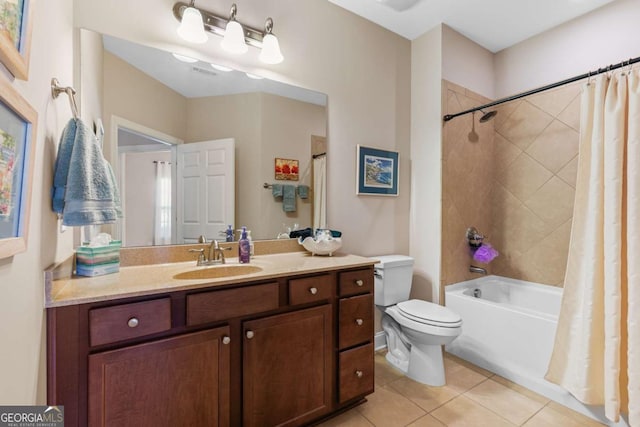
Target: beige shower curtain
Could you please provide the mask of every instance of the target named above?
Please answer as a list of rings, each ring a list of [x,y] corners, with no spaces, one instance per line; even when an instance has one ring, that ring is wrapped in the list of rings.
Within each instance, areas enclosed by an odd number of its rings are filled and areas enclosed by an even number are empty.
[[[571,238],[562,304],[553,352],[546,378],[560,385],[585,404],[604,405],[606,417],[617,422],[621,412],[628,413],[630,426],[640,427],[640,86],[637,72],[612,76],[600,75],[595,81],[585,85],[582,93],[579,163]]]

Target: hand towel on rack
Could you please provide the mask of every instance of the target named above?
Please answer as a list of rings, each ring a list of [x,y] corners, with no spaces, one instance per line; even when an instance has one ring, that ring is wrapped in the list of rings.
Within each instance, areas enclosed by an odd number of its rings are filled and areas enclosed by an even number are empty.
[[[282,197],[283,195],[283,188],[282,184],[272,184],[272,196],[275,197]]]
[[[309,186],[305,185],[298,185],[297,190],[298,196],[302,199],[307,199],[308,197],[309,190]]]
[[[71,226],[79,226],[110,223],[115,221],[121,214],[119,203],[119,195],[113,173],[110,166],[103,156],[96,137],[89,127],[79,119],[71,119],[62,134],[55,166],[53,196],[53,211],[62,214],[63,224]]]
[[[283,211],[288,212],[296,212],[296,190],[295,186],[291,185],[283,185]]]

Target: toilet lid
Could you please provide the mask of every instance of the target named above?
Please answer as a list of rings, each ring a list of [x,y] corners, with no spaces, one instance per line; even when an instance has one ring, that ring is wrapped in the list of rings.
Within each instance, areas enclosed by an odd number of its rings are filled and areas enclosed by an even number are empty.
[[[460,316],[446,307],[436,304],[421,300],[414,299],[398,303],[397,306],[402,315],[414,321],[440,327],[459,327],[463,321]]]

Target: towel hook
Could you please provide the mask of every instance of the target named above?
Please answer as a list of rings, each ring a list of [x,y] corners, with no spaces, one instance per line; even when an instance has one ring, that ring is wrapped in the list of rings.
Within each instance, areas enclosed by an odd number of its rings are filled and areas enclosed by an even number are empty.
[[[61,93],[65,93],[69,96],[69,101],[73,116],[76,120],[79,118],[78,110],[75,98],[76,90],[71,87],[61,87],[57,78],[52,78],[51,83],[51,90],[52,96],[55,100]]]

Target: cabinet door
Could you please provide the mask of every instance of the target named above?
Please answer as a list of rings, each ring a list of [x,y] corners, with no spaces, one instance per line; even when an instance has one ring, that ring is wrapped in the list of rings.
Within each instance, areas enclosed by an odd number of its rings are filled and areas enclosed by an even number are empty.
[[[332,353],[333,339],[331,305],[324,305],[319,307],[306,309],[247,322],[243,324],[244,338],[243,361],[243,421],[245,426],[294,426],[301,425],[330,411],[333,385],[331,372],[333,368]]]
[[[222,426],[229,425],[229,327],[215,329],[183,335],[111,351],[89,355],[89,426]]]

